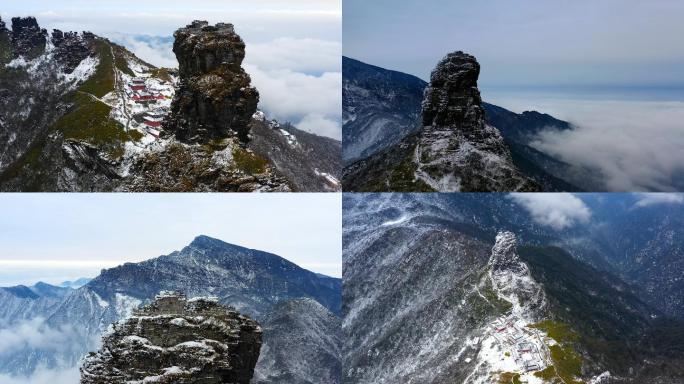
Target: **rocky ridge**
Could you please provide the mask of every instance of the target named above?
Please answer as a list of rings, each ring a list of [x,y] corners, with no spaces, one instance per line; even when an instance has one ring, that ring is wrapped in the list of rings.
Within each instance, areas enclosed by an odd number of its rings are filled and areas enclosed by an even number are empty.
[[[485,114],[477,84],[480,71],[479,62],[472,56],[459,51],[449,54],[439,62],[431,74],[430,84],[425,91],[422,107],[422,124],[415,156],[417,165],[416,178],[422,180],[436,190],[446,192],[461,191],[465,192],[490,191],[537,191],[541,188],[530,179],[520,173],[513,163],[510,152],[498,130],[485,122]]]
[[[28,59],[32,59],[38,57],[46,47],[47,41],[47,30],[39,27],[35,17],[29,17],[25,18],[15,17],[12,20],[12,45],[15,53],[15,57],[24,56]]]
[[[100,350],[87,356],[81,368],[81,384],[121,384],[135,382],[145,383],[150,382],[174,384],[212,384],[217,383],[248,384],[252,378],[259,355],[262,332],[260,325],[230,308],[220,306],[216,299],[199,297],[187,300],[183,294],[172,292],[161,292],[151,304],[135,311],[132,316],[115,324],[103,338],[103,344]]]
[[[344,261],[343,317],[345,381],[357,383],[496,383],[503,382],[554,383],[679,383],[684,374],[680,368],[682,357],[682,323],[672,319],[668,320],[640,299],[648,296],[607,272],[597,270],[576,259],[582,252],[572,248],[578,238],[570,231],[562,232],[566,242],[547,233],[506,199],[480,194],[346,194],[343,199],[343,255]],[[570,254],[547,244],[562,244],[574,251]]]
[[[88,32],[78,33],[55,30],[50,34],[39,28],[34,18],[16,20],[17,37],[0,19],[0,144],[0,191],[234,191],[246,192],[325,191],[340,191],[341,146],[339,142],[304,132],[268,127],[251,131],[251,126],[261,124],[263,113],[256,110],[258,93],[250,84],[249,77],[240,66],[245,52],[244,44],[230,24],[197,22],[178,31],[176,49],[182,70],[157,68],[141,60],[121,46]],[[146,90],[133,89],[135,81],[144,81]],[[155,98],[155,102],[140,101],[142,96]],[[32,43],[30,50],[35,57],[23,54]],[[168,124],[168,130],[159,129]]]
[[[181,141],[194,143],[224,138],[236,133],[243,142],[248,140],[249,126],[252,116],[256,111],[259,95],[256,89],[250,85],[251,79],[241,66],[245,53],[245,44],[235,31],[232,24],[221,23],[211,26],[205,21],[196,21],[174,33],[175,40],[173,49],[179,63],[180,84],[171,107],[171,113],[165,124],[165,129],[173,133]]]

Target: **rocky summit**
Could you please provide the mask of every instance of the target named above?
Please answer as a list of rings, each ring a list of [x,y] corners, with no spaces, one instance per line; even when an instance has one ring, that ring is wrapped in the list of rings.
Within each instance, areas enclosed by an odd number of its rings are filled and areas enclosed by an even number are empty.
[[[174,292],[161,292],[151,304],[137,311],[129,318],[115,324],[109,333],[104,336],[102,348],[86,357],[81,370],[81,384],[149,383],[206,384],[230,383],[237,384],[249,384],[260,352],[262,331],[259,324],[231,308],[221,306],[213,298],[199,298],[187,299],[184,295]]]
[[[47,31],[39,27],[35,18],[33,17],[22,18],[18,17],[14,17],[12,20],[12,41],[14,50],[17,56],[25,56],[28,58],[35,58],[41,53],[45,47],[47,40]]]
[[[485,122],[485,114],[477,84],[481,66],[474,57],[459,51],[449,54],[440,61],[432,72],[429,86],[425,89],[422,107],[422,127],[415,155],[415,160],[417,164],[416,177],[438,191],[535,191],[540,189],[536,183],[522,174],[514,165],[510,152],[498,130]]]
[[[242,141],[247,141],[251,117],[256,111],[259,98],[258,91],[250,85],[251,79],[241,66],[245,53],[245,43],[235,31],[232,24],[222,23],[211,26],[205,21],[194,21],[193,23],[176,31],[173,50],[179,62],[180,84],[171,107],[171,114],[165,128],[174,133],[177,139],[187,142],[203,142],[227,137],[237,134]]]

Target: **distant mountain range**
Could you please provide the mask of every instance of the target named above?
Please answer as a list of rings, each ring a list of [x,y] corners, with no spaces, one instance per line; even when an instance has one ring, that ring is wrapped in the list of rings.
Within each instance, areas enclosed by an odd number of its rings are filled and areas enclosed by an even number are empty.
[[[416,191],[433,189],[414,183],[412,159],[417,143],[417,135],[422,126],[421,114],[424,91],[429,84],[417,77],[368,64],[343,56],[343,157],[345,165],[345,174],[343,181],[345,191]],[[568,164],[536,149],[531,144],[538,133],[545,129],[565,130],[573,128],[569,123],[556,119],[549,115],[533,111],[517,114],[495,105],[483,103],[486,123],[498,129],[512,156],[513,165],[539,184],[544,191],[564,191],[601,190],[605,188],[600,181],[600,176],[584,168]]]
[[[362,383],[461,383],[535,382],[552,383],[681,383],[684,378],[684,289],[680,276],[684,269],[682,249],[682,210],[667,204],[640,206],[638,196],[623,194],[579,196],[591,210],[591,220],[560,230],[538,222],[515,199],[497,194],[346,194],[343,199],[344,210],[343,257],[344,269],[343,314],[345,382]]]
[[[31,346],[19,347],[0,359],[0,374],[30,374],[39,366],[51,368],[74,367],[88,351],[94,351],[101,335],[112,323],[131,314],[132,310],[152,300],[160,291],[169,290],[182,292],[188,296],[217,296],[221,304],[230,305],[260,322],[264,330],[264,344],[255,375],[260,383],[336,383],[341,374],[340,342],[341,280],[308,271],[278,256],[265,252],[245,248],[205,236],[198,236],[191,244],[179,251],[139,263],[127,263],[119,267],[103,270],[100,275],[78,288],[58,287],[42,283],[32,287],[0,288],[0,323],[9,328],[28,320],[44,319],[43,328],[70,333],[64,347],[57,350]],[[303,364],[298,364],[285,356],[316,356]]]

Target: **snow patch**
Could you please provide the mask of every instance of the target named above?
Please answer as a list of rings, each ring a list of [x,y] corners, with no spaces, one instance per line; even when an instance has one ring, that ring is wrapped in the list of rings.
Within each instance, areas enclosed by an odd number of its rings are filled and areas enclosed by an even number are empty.
[[[100,61],[98,57],[90,56],[81,61],[78,66],[74,69],[72,73],[66,74],[60,74],[60,77],[67,82],[72,83],[79,83],[86,80],[92,76],[96,70],[98,66]]]

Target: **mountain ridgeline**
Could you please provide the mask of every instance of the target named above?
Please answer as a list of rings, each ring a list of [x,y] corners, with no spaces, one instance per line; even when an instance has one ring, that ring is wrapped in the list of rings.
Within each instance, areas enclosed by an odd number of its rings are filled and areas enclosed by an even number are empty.
[[[435,68],[428,83],[414,76],[373,66],[343,56],[343,155],[345,166],[343,181],[345,191],[364,191],[371,192],[394,191],[402,192],[439,190],[482,191],[520,191],[529,190],[562,191],[601,190],[602,186],[597,175],[583,168],[565,163],[534,148],[534,138],[543,130],[563,130],[574,129],[570,124],[539,112],[530,111],[519,114],[481,101],[476,82],[479,74],[479,64],[472,56],[456,52],[446,56]],[[485,180],[495,180],[495,184],[486,186]],[[484,181],[477,178],[491,173]]]
[[[12,18],[11,29],[0,19],[0,186],[0,190],[19,191],[339,191],[341,172],[341,142],[298,130],[289,124],[268,120],[258,108],[259,95],[241,64],[246,52],[245,44],[232,24],[197,21],[175,31],[174,49],[179,65],[178,69],[158,68],[141,60],[123,46],[89,32],[80,33],[42,30],[35,18]]]
[[[604,206],[595,219],[603,231],[596,234],[594,226],[558,231],[535,223],[510,199],[482,194],[346,194],[343,199],[344,210],[343,255],[344,271],[343,316],[345,383],[504,383],[515,382],[594,384],[681,383],[684,378],[684,307],[680,302],[679,282],[666,276],[646,283],[632,277],[639,274],[625,269],[619,257],[641,257],[643,249],[655,250],[648,244],[659,237],[649,229],[641,239],[633,239],[627,256],[622,252],[621,245],[604,243],[605,232],[620,233],[619,220],[638,220],[640,227],[680,232],[677,221],[661,216],[666,207],[650,208],[651,214],[621,209],[620,218],[610,217],[616,210]],[[673,257],[669,248],[650,253],[648,264],[663,270],[682,269],[659,261]],[[649,293],[653,288],[668,301],[679,303],[676,310]],[[634,203],[633,197],[623,196],[620,204]],[[661,213],[650,217],[654,209]]]
[[[276,255],[233,245],[205,236],[200,236],[182,250],[139,263],[127,263],[118,267],[104,270],[95,278],[80,288],[61,288],[50,294],[40,295],[35,287],[0,288],[0,323],[10,326],[27,321],[41,321],[44,328],[69,332],[71,342],[57,350],[42,346],[24,346],[1,360],[0,373],[27,376],[39,367],[65,369],[77,366],[86,353],[95,351],[101,337],[113,323],[135,316],[151,317],[136,311],[144,305],[151,304],[161,292],[177,292],[187,298],[214,297],[217,305],[228,306],[260,323],[263,340],[254,376],[254,383],[338,383],[341,376],[341,330],[339,326],[341,309],[341,280],[308,271]],[[177,329],[183,337],[176,343],[153,335],[181,323],[175,318],[184,318],[192,324],[197,315],[187,314],[181,311],[158,324],[150,323],[151,338],[134,332],[134,328],[111,336],[108,342],[121,348],[131,342],[130,349],[120,350],[131,356],[149,356],[143,349],[159,351],[154,345],[167,350],[158,357],[171,365],[158,367],[150,361],[143,362],[148,376],[163,375],[163,368],[171,368],[175,353],[182,350],[172,348],[177,344],[188,343],[191,350],[196,344],[190,342],[210,338],[211,327],[200,333],[202,326]],[[114,369],[117,363],[103,351],[85,371],[93,373]],[[221,366],[209,367],[197,360],[181,367],[184,371],[170,370],[170,379],[181,377],[196,366],[220,372]],[[307,360],[307,364],[299,364],[286,356],[315,357]],[[218,355],[226,353],[220,345],[210,347]],[[132,336],[147,338],[150,344],[141,341]]]

